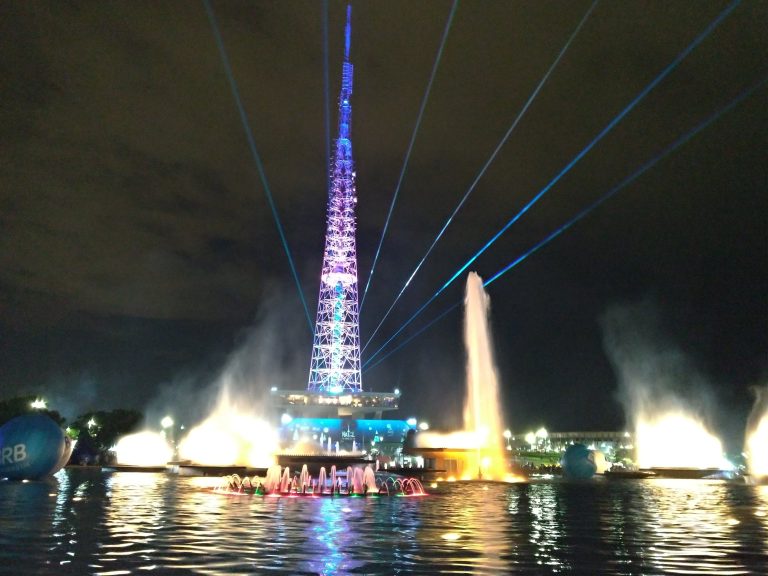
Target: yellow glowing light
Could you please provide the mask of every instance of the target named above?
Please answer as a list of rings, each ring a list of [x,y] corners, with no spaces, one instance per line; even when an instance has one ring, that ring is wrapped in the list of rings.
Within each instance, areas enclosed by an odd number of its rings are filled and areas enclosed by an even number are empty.
[[[481,461],[481,465],[483,469],[485,469],[489,468],[491,463],[491,459],[488,457],[483,457]]]
[[[725,468],[730,466],[725,460],[720,440],[709,432],[701,422],[682,412],[671,412],[650,418],[641,418],[636,426],[635,443],[637,450],[637,462],[641,468],[660,467]]]
[[[113,450],[116,454],[118,463],[123,465],[146,466],[162,466],[172,459],[173,451],[162,435],[152,432],[146,431],[121,437]]]
[[[748,433],[746,449],[748,458],[748,466],[750,473],[756,476],[768,476],[768,413],[762,417],[757,426],[754,430]]]
[[[434,482],[430,484],[430,488],[434,489],[438,487],[438,486],[437,482]]]
[[[445,533],[441,535],[441,538],[447,541],[455,541],[460,539],[460,535],[456,533],[450,532],[449,533]]]
[[[728,518],[725,523],[731,526],[737,525],[741,522],[740,521],[734,518]]]
[[[530,432],[525,435],[525,440],[528,444],[532,445],[536,443],[536,436],[534,432]]]
[[[47,408],[47,404],[45,400],[41,398],[38,398],[32,402],[31,403],[31,407],[34,409],[45,409]]]
[[[277,450],[278,440],[276,431],[266,422],[240,411],[224,399],[212,415],[207,418],[202,424],[192,429],[179,445],[179,454],[181,458],[199,464],[218,466],[239,465],[258,467],[267,467],[274,463],[274,455]]]
[[[485,445],[485,440],[482,434],[471,431],[457,431],[447,433],[427,432],[423,432],[417,435],[415,440],[418,447],[423,448],[442,448],[465,449],[476,449]]]
[[[453,476],[449,476],[447,480],[447,482],[455,482],[456,480],[457,479]]]
[[[526,481],[525,480],[524,478],[510,473],[504,476],[503,481],[509,483],[514,483]]]

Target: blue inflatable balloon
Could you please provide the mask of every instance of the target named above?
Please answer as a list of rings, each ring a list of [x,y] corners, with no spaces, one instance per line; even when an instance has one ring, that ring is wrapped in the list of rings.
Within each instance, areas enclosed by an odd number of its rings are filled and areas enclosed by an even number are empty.
[[[13,480],[38,479],[56,472],[65,465],[72,451],[72,442],[58,425],[45,414],[32,413],[15,417],[0,427],[0,478],[7,478]]]
[[[561,460],[564,476],[576,479],[589,479],[594,475],[597,469],[592,451],[582,444],[573,444],[567,448]]]

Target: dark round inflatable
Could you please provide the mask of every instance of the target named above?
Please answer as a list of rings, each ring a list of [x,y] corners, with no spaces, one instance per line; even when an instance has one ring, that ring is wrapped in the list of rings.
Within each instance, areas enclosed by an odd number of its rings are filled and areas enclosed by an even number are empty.
[[[573,444],[566,449],[561,462],[564,476],[576,479],[589,479],[594,475],[597,469],[592,451],[582,444]]]
[[[32,413],[15,417],[0,427],[0,478],[7,478],[13,480],[36,479],[55,473],[65,465],[72,450],[72,442],[56,423],[44,414]]]

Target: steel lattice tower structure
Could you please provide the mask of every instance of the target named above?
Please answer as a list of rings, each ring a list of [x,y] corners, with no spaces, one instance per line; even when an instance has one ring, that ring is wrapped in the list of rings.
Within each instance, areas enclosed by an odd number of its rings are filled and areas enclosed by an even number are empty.
[[[345,48],[339,104],[338,136],[332,160],[332,171],[327,209],[327,228],[308,386],[309,392],[337,393],[362,393],[359,327],[358,278],[357,274],[355,205],[357,201],[351,139],[351,99],[353,83],[353,66],[349,60],[351,29],[351,6],[348,6],[345,33]]]

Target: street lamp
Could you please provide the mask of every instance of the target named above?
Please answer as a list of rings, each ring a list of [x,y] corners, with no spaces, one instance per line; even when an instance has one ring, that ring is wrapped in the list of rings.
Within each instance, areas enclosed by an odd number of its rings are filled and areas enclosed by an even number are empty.
[[[173,452],[173,457],[175,460],[177,456],[176,449],[176,445],[174,431],[174,427],[173,429],[175,423],[173,419],[170,415],[165,415],[167,416],[163,417],[160,423],[163,430],[163,436],[166,437],[172,448]]]
[[[511,450],[511,446],[510,441],[512,434],[510,430],[506,429],[503,433],[503,437],[506,439],[507,443],[507,450]]]
[[[39,409],[43,410],[47,408],[47,404],[45,400],[41,398],[37,398],[30,404],[33,409]]]
[[[429,424],[426,422],[423,421],[418,424],[418,428],[422,431],[425,431],[429,429]]]
[[[525,435],[525,441],[530,445],[531,449],[533,449],[536,443],[536,436],[534,432],[530,432]]]

